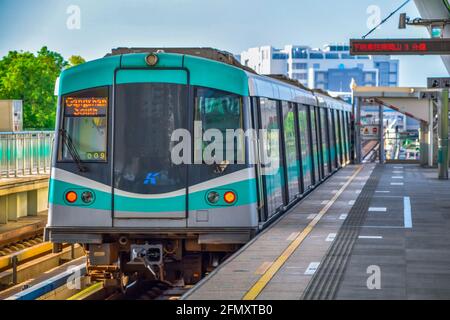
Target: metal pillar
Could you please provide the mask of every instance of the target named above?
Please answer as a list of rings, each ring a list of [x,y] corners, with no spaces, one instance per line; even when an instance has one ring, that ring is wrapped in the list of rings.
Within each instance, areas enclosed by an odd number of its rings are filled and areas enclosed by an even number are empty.
[[[426,122],[422,121],[420,123],[420,165],[422,166],[426,166],[429,162],[429,149],[428,140],[429,128],[428,130],[429,125]]]
[[[379,163],[381,164],[385,163],[385,159],[384,142],[384,107],[385,106],[381,105],[379,107]]]
[[[439,179],[447,180],[448,178],[449,157],[448,152],[448,124],[449,90],[443,88],[439,105],[439,131],[438,150],[438,165]]]
[[[358,97],[357,96],[355,100],[354,98],[354,103],[355,125],[355,140],[354,138],[355,144],[355,162],[356,164],[360,164],[362,159],[361,158],[361,110],[362,98]]]
[[[432,100],[430,98],[429,103],[429,114],[428,135],[428,165],[433,168],[434,162],[434,126],[433,128],[434,120],[434,105]]]

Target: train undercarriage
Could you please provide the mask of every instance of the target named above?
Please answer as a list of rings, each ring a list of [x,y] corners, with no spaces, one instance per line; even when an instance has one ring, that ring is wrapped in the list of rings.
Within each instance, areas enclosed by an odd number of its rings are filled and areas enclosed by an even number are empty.
[[[243,245],[243,243],[199,243],[199,236],[194,234],[162,237],[145,235],[140,236],[133,234],[132,236],[128,235],[113,236],[105,237],[104,242],[100,244],[83,244],[87,257],[87,272],[93,281],[104,281],[106,285],[126,287],[137,280],[155,280],[165,282],[175,286],[183,286],[195,284]]]

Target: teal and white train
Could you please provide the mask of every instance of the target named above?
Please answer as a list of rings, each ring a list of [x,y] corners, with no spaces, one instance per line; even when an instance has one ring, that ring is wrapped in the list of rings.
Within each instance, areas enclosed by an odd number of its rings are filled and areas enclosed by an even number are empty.
[[[194,283],[232,252],[248,241],[263,228],[350,160],[350,128],[351,106],[339,99],[332,98],[324,93],[310,91],[291,81],[258,75],[238,65],[200,57],[192,49],[189,53],[130,49],[118,51],[114,54],[63,71],[60,77],[57,128],[50,184],[49,217],[45,237],[55,243],[81,243],[88,253],[88,271],[95,277],[114,278],[137,273],[171,281],[183,280],[187,283]],[[192,134],[192,150],[183,155],[191,158],[191,163],[173,164],[171,151],[176,143],[172,138],[173,131],[180,128],[193,133],[195,120],[201,122],[203,130],[214,128],[222,132],[228,129],[264,129],[278,132],[265,142],[247,137],[241,142],[245,151],[240,163],[207,164],[196,158],[196,148],[203,149],[206,145]],[[279,163],[278,169],[270,175],[264,174],[265,166],[260,159],[264,152]]]

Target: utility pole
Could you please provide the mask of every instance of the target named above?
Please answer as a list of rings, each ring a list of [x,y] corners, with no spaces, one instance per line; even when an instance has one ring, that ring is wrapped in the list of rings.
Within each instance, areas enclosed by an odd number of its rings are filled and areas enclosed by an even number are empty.
[[[385,160],[384,141],[384,117],[383,119],[384,113],[384,106],[380,104],[379,107],[379,162],[380,164],[384,164]]]

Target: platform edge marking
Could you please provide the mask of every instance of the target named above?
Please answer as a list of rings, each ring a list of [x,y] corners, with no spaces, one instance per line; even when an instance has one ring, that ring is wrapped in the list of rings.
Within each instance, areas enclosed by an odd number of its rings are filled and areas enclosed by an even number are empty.
[[[361,172],[363,167],[359,166],[354,173],[349,179],[325,206],[321,210],[317,215],[305,228],[299,235],[297,238],[292,241],[289,245],[260,278],[247,292],[243,297],[242,300],[255,300],[258,296],[287,260],[295,251],[309,234],[320,220],[339,197],[343,192],[350,184],[357,175]]]

